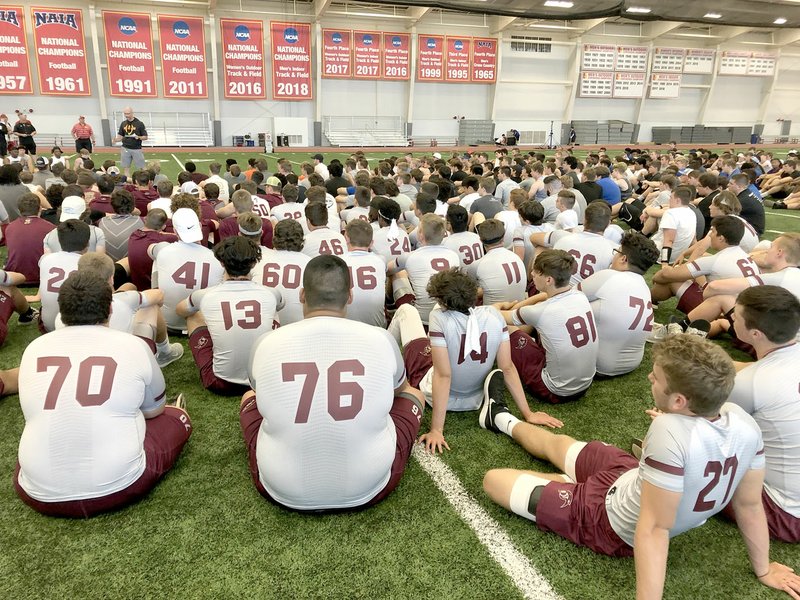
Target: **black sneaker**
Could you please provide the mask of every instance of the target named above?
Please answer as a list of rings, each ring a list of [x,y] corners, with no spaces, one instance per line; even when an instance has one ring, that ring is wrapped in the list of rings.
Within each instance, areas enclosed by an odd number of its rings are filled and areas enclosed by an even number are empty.
[[[783,202],[782,201],[778,201],[773,203],[771,208],[774,209],[782,210],[783,209],[787,209],[787,205]]]
[[[29,325],[38,320],[39,316],[39,310],[31,307],[27,314],[18,316],[18,325]]]
[[[501,413],[508,413],[509,411],[503,400],[505,386],[503,373],[499,368],[489,373],[484,384],[484,398],[480,408],[479,417],[479,427],[499,433],[500,431],[495,424],[496,416]]]

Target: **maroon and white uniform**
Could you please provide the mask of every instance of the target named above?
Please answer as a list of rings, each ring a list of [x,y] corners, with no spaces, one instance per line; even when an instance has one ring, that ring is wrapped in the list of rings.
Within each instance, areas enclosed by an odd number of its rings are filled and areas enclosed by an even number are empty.
[[[152,250],[153,259],[152,284],[154,288],[161,289],[164,295],[163,314],[169,328],[177,330],[186,329],[185,319],[177,315],[175,311],[178,304],[196,290],[213,286],[221,283],[224,271],[211,250],[198,244],[178,241],[173,243],[164,243],[156,245]]]
[[[146,425],[142,410],[154,410],[164,403],[165,393],[164,379],[153,354],[140,338],[99,325],[67,327],[32,341],[25,350],[20,366],[20,380],[26,383],[20,387],[20,404],[26,421],[19,448],[19,485],[31,498],[46,502],[61,502],[106,496],[124,489],[136,482],[146,469],[144,442]]]
[[[776,349],[737,373],[735,384],[729,400],[739,406],[754,418],[762,433],[766,460],[765,493],[794,523],[794,535],[800,534],[800,389],[796,366],[800,363],[800,344],[794,344]],[[800,541],[796,539],[785,539],[789,532],[779,531],[777,537],[773,531],[775,525],[770,521],[770,530],[774,537],[788,541]],[[767,511],[768,522],[772,515]]]
[[[59,312],[58,301],[58,294],[61,286],[68,276],[78,269],[78,263],[81,253],[59,251],[43,255],[39,263],[40,277],[40,284],[39,293],[41,300],[41,306],[40,317],[42,324],[47,331],[54,331],[56,316]]]
[[[37,216],[21,216],[7,225],[4,232],[8,254],[5,266],[5,270],[24,274],[26,278],[26,283],[37,285],[39,281],[39,270],[38,263],[43,253],[43,241],[47,234],[55,228],[53,224]]]
[[[744,226],[744,233],[739,245],[746,253],[751,252],[760,241],[758,234],[751,224],[740,216],[738,215],[731,215],[734,216],[742,222]]]
[[[404,382],[406,373],[397,343],[387,331],[346,319],[320,316],[282,327],[262,337],[254,349],[251,360],[251,380],[256,393],[258,411],[263,418],[258,435],[256,452],[259,480],[270,496],[283,505],[302,510],[357,507],[367,503],[388,484],[395,455],[398,435],[390,413],[394,400],[394,390]]]
[[[270,203],[266,199],[254,194],[251,197],[253,205],[251,211],[263,219],[269,219],[271,215],[271,210]]]
[[[467,272],[476,279],[483,292],[483,304],[487,305],[495,303],[512,301],[517,302],[527,298],[527,278],[523,261],[513,252],[502,247],[498,247],[489,251],[479,260],[473,263],[467,268]]]
[[[132,233],[128,241],[128,257],[131,282],[141,291],[151,289],[151,277],[153,260],[147,250],[151,245],[164,242],[171,243],[178,240],[178,235],[150,230],[137,230]]]
[[[304,234],[308,234],[309,231],[307,221],[305,217],[304,209],[307,203],[292,202],[278,205],[271,210],[271,218],[276,222],[277,222],[287,219],[292,219],[300,223],[303,228]]]
[[[521,220],[519,214],[516,210],[510,210],[506,209],[496,214],[494,218],[501,221],[505,226],[504,241],[503,246],[507,249],[511,250],[513,246],[514,234],[518,228],[522,226]]]
[[[188,311],[193,314],[201,310],[213,344],[213,372],[219,378],[232,383],[243,385],[249,384],[248,364],[252,348],[260,336],[271,330],[281,301],[279,293],[252,281],[225,280],[218,285],[192,292],[188,298]]]
[[[457,253],[461,260],[461,266],[467,267],[480,259],[484,256],[484,247],[479,235],[473,232],[465,231],[464,232],[452,233],[445,238],[442,242],[443,246]]]
[[[342,234],[326,226],[311,230],[305,237],[302,252],[311,258],[324,254],[342,256],[347,250],[346,240]]]
[[[650,289],[642,276],[629,271],[622,272],[611,269],[606,269],[594,274],[580,283],[578,289],[584,293],[590,302],[597,330],[599,345],[596,367],[598,373],[608,376],[620,375],[636,369],[642,361],[646,339],[652,330],[653,314]]]
[[[90,236],[88,244],[88,251],[91,252],[97,251],[98,247],[105,249],[105,236],[103,232],[100,228],[93,225],[89,225],[90,229]],[[43,246],[44,252],[57,252],[61,251],[61,246],[57,234],[57,230],[53,229],[43,238]]]
[[[547,223],[540,225],[524,225],[514,231],[513,238],[513,247],[518,248],[524,248],[524,256],[523,260],[526,267],[526,273],[530,273],[535,256],[535,250],[533,245],[530,240],[531,235],[535,233],[541,233],[552,232],[554,229],[551,224]]]
[[[664,230],[668,229],[675,230],[675,236],[672,245],[672,261],[691,245],[695,238],[697,218],[695,212],[687,206],[679,206],[681,207],[670,208],[662,215],[657,232],[651,238],[661,253],[664,237]]]
[[[781,287],[789,291],[800,300],[800,268],[794,267],[787,267],[779,271],[754,275],[747,278],[750,287],[757,285],[773,285]]]
[[[613,250],[618,246],[600,234],[583,231],[583,232],[566,235],[553,244],[552,248],[568,251],[577,261],[577,272],[572,275],[570,279],[572,285],[576,285],[586,278],[599,271],[609,268],[613,259]]]
[[[257,283],[277,291],[283,299],[283,306],[278,313],[279,322],[283,326],[303,319],[303,306],[299,298],[305,267],[310,258],[304,253],[285,250],[274,250],[262,248],[262,259],[253,270],[253,281]]]
[[[403,254],[396,258],[397,270],[406,270],[415,297],[414,304],[420,314],[423,324],[428,324],[428,317],[436,302],[428,294],[426,288],[431,277],[437,272],[460,266],[459,255],[441,245],[431,245],[421,247],[408,254]]]
[[[122,292],[115,292],[112,297],[112,308],[109,320],[108,327],[115,330],[127,333],[136,333],[134,329],[136,312],[141,308],[150,306],[144,295],[137,291],[124,291]],[[63,329],[65,326],[62,321],[60,313],[55,318],[55,329]]]
[[[351,208],[343,210],[339,213],[342,224],[342,230],[350,222],[357,219],[363,220],[369,222],[369,216],[370,208],[366,207],[355,206]]]
[[[353,298],[351,303],[347,305],[347,313],[346,318],[383,328],[387,325],[384,309],[386,288],[386,265],[380,256],[368,251],[357,250],[349,252],[342,257],[348,265],[350,273]]]
[[[730,246],[714,254],[700,257],[693,261],[686,264],[690,274],[694,278],[705,276],[711,281],[730,278],[747,277],[760,274],[760,269],[740,246]]]
[[[217,234],[218,242],[228,237],[238,236],[240,233],[238,222],[238,216],[232,216],[222,220],[219,224],[219,228]],[[273,226],[271,220],[262,218],[262,233],[260,242],[262,246],[272,248],[273,232]],[[204,226],[204,235],[205,233],[205,222],[203,222]]]
[[[412,245],[408,234],[402,228],[398,227],[397,236],[391,240],[388,239],[390,227],[377,228],[373,233],[373,241],[372,252],[382,257],[387,265],[393,260],[397,259],[402,254],[406,254],[412,251]]]

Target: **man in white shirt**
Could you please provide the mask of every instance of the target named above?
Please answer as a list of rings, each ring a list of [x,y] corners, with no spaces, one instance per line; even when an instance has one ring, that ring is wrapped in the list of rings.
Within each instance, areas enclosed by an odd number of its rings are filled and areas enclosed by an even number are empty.
[[[503,243],[505,231],[504,224],[496,219],[488,219],[479,225],[477,229],[485,251],[485,256],[467,266],[467,271],[479,284],[479,297],[484,305],[488,305],[500,302],[519,302],[527,297],[527,279],[524,262],[513,252],[505,248]]]
[[[323,179],[327,181],[330,177],[328,169],[324,162],[324,155],[317,153],[311,157],[314,163],[314,172],[320,175]]]
[[[225,203],[229,202],[230,194],[230,188],[227,180],[220,176],[222,165],[216,161],[209,164],[209,170],[210,176],[198,184],[201,188],[210,183],[216,183],[219,187],[219,200]]]
[[[417,436],[424,405],[422,394],[408,384],[400,350],[391,335],[384,330],[344,318],[351,295],[347,264],[338,256],[322,255],[311,260],[304,273],[302,296],[305,320],[273,331],[262,337],[253,350],[250,363],[251,381],[255,391],[244,395],[240,410],[240,424],[248,451],[252,481],[263,496],[283,506],[300,511],[327,511],[368,507],[384,499],[399,483]]]
[[[448,229],[448,236],[443,240],[442,245],[457,253],[460,257],[462,266],[467,267],[483,257],[484,253],[483,242],[478,234],[467,230],[469,223],[469,215],[466,209],[458,205],[449,205],[447,212],[446,220]]]
[[[39,293],[41,301],[41,306],[39,328],[42,333],[46,333],[55,329],[55,322],[58,311],[58,297],[60,288],[69,274],[78,269],[78,262],[80,258],[88,249],[90,227],[85,223],[76,219],[70,219],[59,224],[56,230],[61,251],[55,252],[43,255],[39,262],[40,276],[40,284]]]
[[[324,254],[332,254],[340,256],[346,252],[346,241],[340,232],[329,228],[328,211],[323,202],[313,201],[307,204],[304,211],[309,231],[305,238],[302,252],[311,258]]]
[[[153,354],[140,338],[107,327],[112,301],[112,289],[106,280],[95,273],[71,274],[61,287],[58,300],[64,328],[32,341],[25,350],[20,366],[20,403],[26,422],[19,446],[19,470],[15,478],[15,488],[21,499],[37,511],[50,516],[85,518],[123,507],[144,497],[173,466],[191,433],[191,425],[180,395],[175,407],[165,407],[165,383]]]
[[[660,219],[657,232],[651,238],[660,250],[660,264],[673,264],[673,254],[676,258],[695,241],[697,221],[696,214],[689,206],[693,195],[691,189],[685,186],[677,186],[670,196],[669,208]]]
[[[371,252],[373,229],[366,221],[355,219],[346,226],[345,235],[348,251],[343,257],[348,266],[350,274],[352,300],[347,306],[346,318],[383,328],[387,325],[384,308],[386,288],[386,264],[381,257]]]

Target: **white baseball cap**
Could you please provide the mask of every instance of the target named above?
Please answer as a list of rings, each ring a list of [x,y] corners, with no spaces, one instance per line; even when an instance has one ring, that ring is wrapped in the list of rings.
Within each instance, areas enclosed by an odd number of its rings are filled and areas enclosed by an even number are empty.
[[[84,200],[78,196],[69,196],[63,200],[61,207],[60,223],[70,220],[79,219],[86,209],[86,204]]]
[[[575,229],[578,225],[578,219],[577,214],[574,210],[565,211],[560,213],[561,221],[561,225],[563,229]]]
[[[437,159],[441,159],[442,157],[442,155],[438,152],[434,152],[433,154],[433,158]]]
[[[183,242],[190,243],[201,241],[203,237],[198,216],[194,211],[188,208],[180,208],[172,214],[172,223],[175,231]]]
[[[192,181],[187,181],[180,186],[180,192],[184,193],[188,193],[194,195],[199,195],[200,190],[197,184]]]

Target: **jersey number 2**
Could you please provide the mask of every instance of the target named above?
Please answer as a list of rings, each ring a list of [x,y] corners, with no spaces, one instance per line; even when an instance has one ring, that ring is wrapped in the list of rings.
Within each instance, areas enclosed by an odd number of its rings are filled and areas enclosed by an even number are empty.
[[[712,500],[706,500],[707,496],[716,489],[722,477],[728,476],[728,481],[724,496],[721,502],[722,507],[727,504],[738,466],[738,458],[734,455],[726,459],[724,464],[717,461],[709,461],[706,465],[704,472],[704,477],[712,476],[711,480],[699,493],[693,508],[693,512],[704,512],[712,510],[716,505],[716,501]]]

